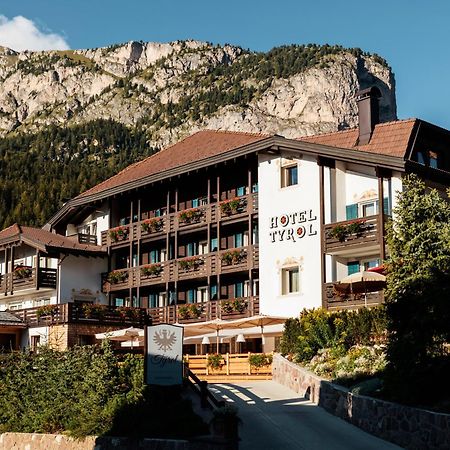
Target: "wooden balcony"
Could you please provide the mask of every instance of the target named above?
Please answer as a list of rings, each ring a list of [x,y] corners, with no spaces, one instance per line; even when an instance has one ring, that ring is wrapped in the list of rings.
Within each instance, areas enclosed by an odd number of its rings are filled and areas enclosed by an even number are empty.
[[[259,314],[259,297],[255,296],[237,299],[215,300],[202,303],[197,303],[182,305],[173,305],[161,307],[149,308],[147,311],[152,320],[152,324],[167,323],[192,323],[208,321],[218,318],[225,320],[229,320],[253,316]],[[233,304],[237,304],[237,308]]]
[[[240,220],[250,214],[257,212],[258,208],[258,194],[254,193],[233,199],[192,208],[153,218],[144,220],[130,224],[112,228],[101,233],[101,245],[108,246],[119,247],[132,241],[142,239],[162,238],[168,233],[193,231],[203,228],[208,224],[215,223],[219,220],[225,222]]]
[[[84,244],[97,245],[97,236],[95,235],[88,234],[82,233],[78,233],[78,241],[80,244]]]
[[[114,270],[108,274],[102,274],[102,286],[103,292],[107,293],[130,288],[162,284],[167,282],[180,281],[199,278],[221,274],[240,272],[258,268],[259,260],[259,251],[258,246],[248,246],[233,249],[229,249],[191,257],[182,258],[174,260],[131,268]]]
[[[57,324],[79,323],[97,325],[106,325],[127,327],[132,326],[144,326],[148,321],[147,311],[143,308],[129,308],[113,307],[105,305],[95,305],[87,303],[64,303],[66,304],[50,305],[14,311],[11,312],[31,327],[52,325]]]
[[[363,307],[367,305],[368,307],[377,305],[383,303],[384,299],[383,291],[367,293],[367,302],[364,294],[343,294],[336,292],[332,283],[326,283],[323,287],[323,307],[330,310],[339,309],[355,309]]]
[[[363,218],[326,224],[323,229],[325,246],[325,252],[329,254],[342,254],[347,251],[351,251],[359,247],[379,245],[379,216],[377,215]]]
[[[48,268],[40,268],[38,272],[38,277],[36,280],[36,268],[31,268],[25,267],[20,269],[16,269],[13,273],[8,273],[0,276],[0,292],[13,292],[28,289],[45,288],[56,289],[57,279],[57,270]]]

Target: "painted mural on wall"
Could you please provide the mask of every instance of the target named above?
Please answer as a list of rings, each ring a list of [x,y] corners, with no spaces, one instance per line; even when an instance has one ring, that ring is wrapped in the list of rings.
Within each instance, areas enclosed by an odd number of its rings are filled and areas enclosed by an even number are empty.
[[[292,242],[294,243],[306,237],[317,235],[318,231],[318,223],[317,216],[312,209],[307,210],[297,211],[290,213],[286,213],[276,216],[270,217],[270,228],[269,235],[272,243],[281,242]]]

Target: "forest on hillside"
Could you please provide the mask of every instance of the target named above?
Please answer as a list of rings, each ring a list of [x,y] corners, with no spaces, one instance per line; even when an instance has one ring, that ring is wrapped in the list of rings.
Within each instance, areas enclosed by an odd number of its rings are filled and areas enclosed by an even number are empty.
[[[6,227],[16,222],[41,227],[68,199],[72,198],[101,181],[113,175],[128,165],[153,153],[153,149],[148,146],[145,133],[136,129],[132,130],[112,120],[97,120],[89,123],[69,128],[52,126],[36,134],[20,134],[0,140],[0,228]]]

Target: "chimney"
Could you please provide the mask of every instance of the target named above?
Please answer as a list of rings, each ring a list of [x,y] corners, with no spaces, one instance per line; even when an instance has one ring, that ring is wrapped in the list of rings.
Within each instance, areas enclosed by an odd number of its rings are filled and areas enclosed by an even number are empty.
[[[359,132],[358,145],[364,145],[369,143],[374,129],[375,125],[379,123],[379,99],[381,96],[381,92],[377,87],[373,86],[373,87],[362,90],[357,93],[358,112],[359,120]]]

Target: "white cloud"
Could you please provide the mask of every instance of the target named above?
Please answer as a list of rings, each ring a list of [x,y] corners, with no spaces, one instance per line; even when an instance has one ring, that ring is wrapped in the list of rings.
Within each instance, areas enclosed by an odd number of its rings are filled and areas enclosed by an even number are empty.
[[[34,22],[22,16],[17,16],[10,19],[0,14],[0,45],[10,48],[17,51],[30,50],[64,50],[69,48],[68,44],[62,36],[54,33],[39,30]]]

